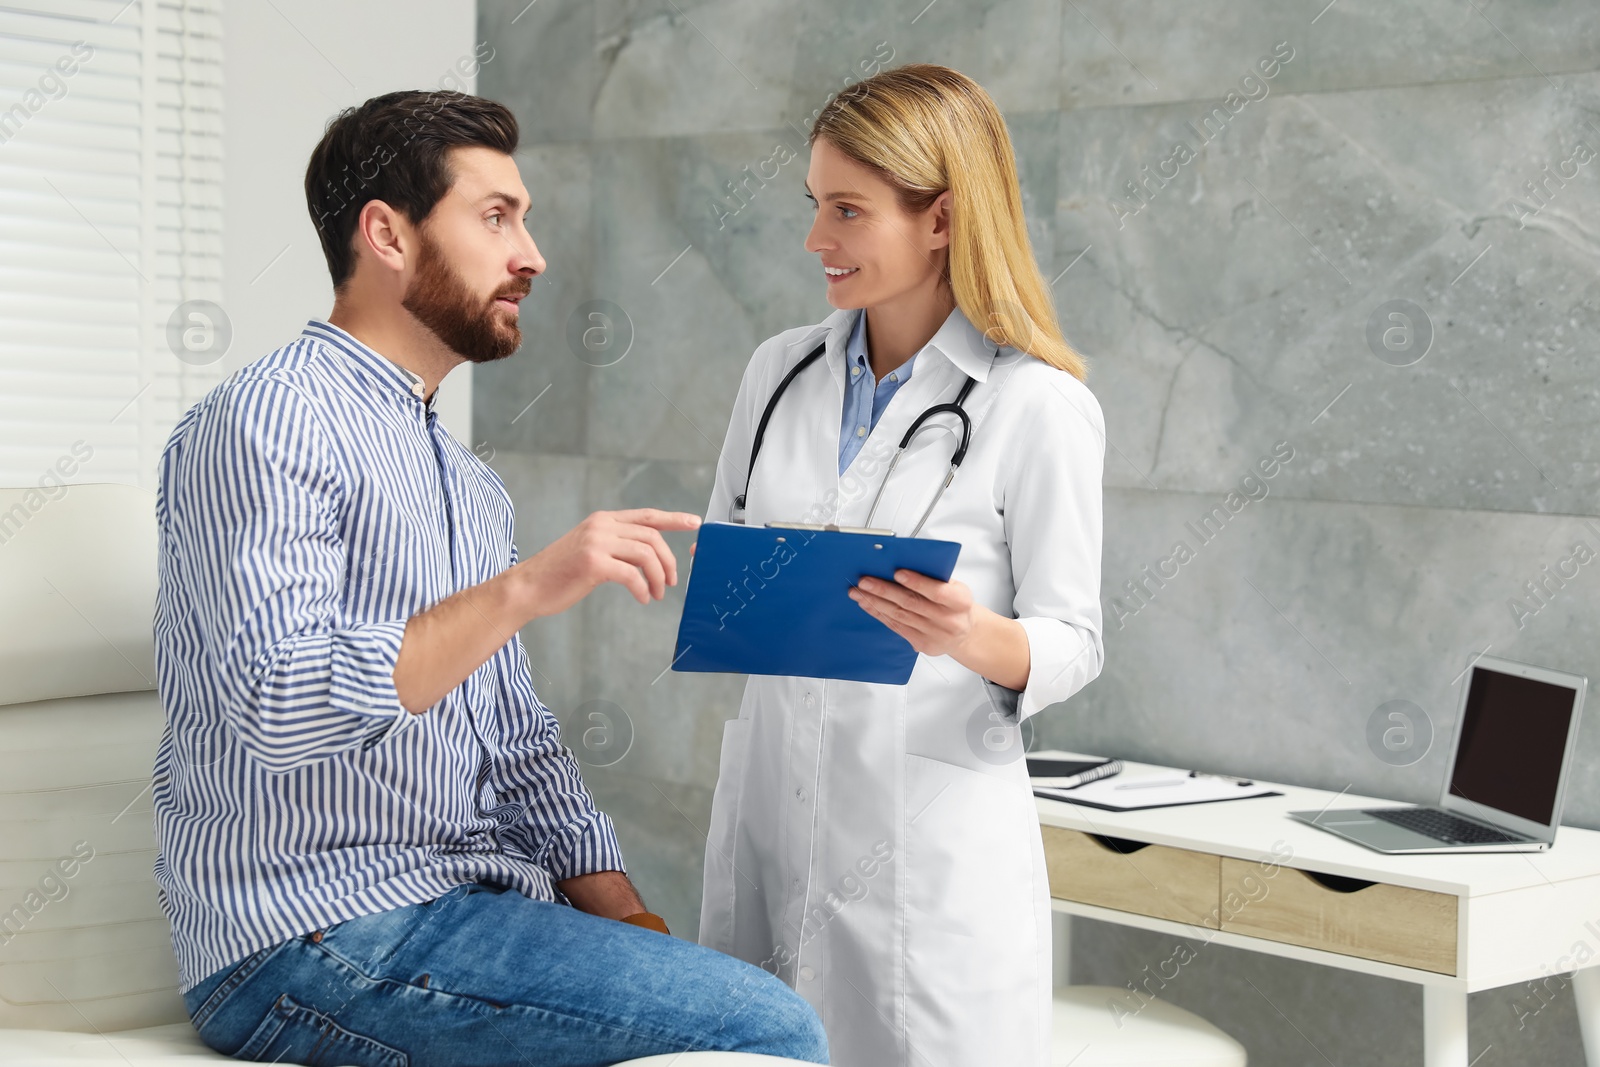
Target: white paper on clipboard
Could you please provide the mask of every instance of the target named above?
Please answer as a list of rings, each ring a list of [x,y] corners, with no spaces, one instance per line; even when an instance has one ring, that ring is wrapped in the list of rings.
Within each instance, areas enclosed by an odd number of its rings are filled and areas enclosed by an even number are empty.
[[[1237,779],[1205,775],[1191,777],[1186,773],[1164,772],[1136,777],[1117,775],[1070,789],[1054,789],[1042,786],[1033,787],[1034,794],[1049,798],[1118,811],[1222,801],[1281,794],[1269,786],[1257,784],[1241,785]]]

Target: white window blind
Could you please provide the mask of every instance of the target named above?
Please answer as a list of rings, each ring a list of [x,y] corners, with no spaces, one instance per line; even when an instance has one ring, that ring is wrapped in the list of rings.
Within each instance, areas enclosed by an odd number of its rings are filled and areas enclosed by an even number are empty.
[[[222,225],[221,0],[6,0],[0,8],[0,486],[53,485],[49,472],[67,482],[127,482],[153,488],[159,453],[177,419],[221,377],[221,362],[202,349],[169,346],[167,321],[190,300],[221,301]],[[191,339],[206,320],[189,318]]]

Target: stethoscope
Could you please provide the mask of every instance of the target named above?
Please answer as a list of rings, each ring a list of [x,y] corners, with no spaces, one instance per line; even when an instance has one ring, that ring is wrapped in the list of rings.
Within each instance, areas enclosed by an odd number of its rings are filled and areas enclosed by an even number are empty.
[[[929,418],[944,413],[953,413],[960,419],[962,430],[959,443],[952,456],[946,477],[909,536],[915,537],[954,478],[968,450],[972,432],[971,419],[962,405],[977,382],[969,375],[954,402],[935,405],[924,410],[911,424],[901,439],[885,473],[863,525],[869,528],[886,487],[905,451]],[[768,424],[778,402],[795,377],[824,353],[827,342],[823,342],[795,365],[780,382],[767,403],[758,424],[750,456],[744,491],[736,497],[730,509],[730,521],[742,523],[751,479]]]

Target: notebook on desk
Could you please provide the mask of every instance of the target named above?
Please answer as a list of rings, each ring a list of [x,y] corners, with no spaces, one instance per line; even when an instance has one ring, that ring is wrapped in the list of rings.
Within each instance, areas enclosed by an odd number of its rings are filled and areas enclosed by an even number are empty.
[[[1085,758],[1062,752],[1047,751],[1027,754],[1026,765],[1031,784],[1035,787],[1068,789],[1120,773],[1124,768],[1123,762],[1117,759]]]

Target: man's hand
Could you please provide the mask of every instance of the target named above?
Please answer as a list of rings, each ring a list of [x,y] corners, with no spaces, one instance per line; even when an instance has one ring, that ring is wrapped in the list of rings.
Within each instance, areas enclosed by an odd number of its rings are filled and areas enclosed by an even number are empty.
[[[415,715],[434,705],[513,638],[518,630],[532,619],[566,610],[604,581],[615,581],[627,587],[642,604],[663,597],[667,584],[677,584],[677,565],[659,530],[696,530],[702,520],[693,514],[641,509],[632,511],[596,513],[547,548],[490,579],[455,593],[408,620],[392,676],[400,704]]]
[[[677,584],[677,563],[660,532],[696,530],[702,522],[698,515],[647,509],[612,512],[597,512],[543,550],[514,567],[533,617],[552,615],[568,609],[604,582],[612,581],[625,586],[642,605],[663,598],[667,586]]]
[[[573,905],[580,910],[603,917],[619,920],[647,910],[628,877],[621,871],[599,871],[556,882],[557,886]]]

